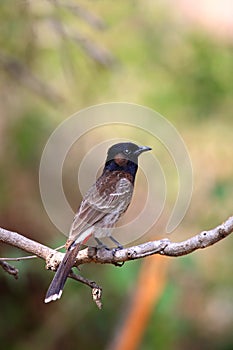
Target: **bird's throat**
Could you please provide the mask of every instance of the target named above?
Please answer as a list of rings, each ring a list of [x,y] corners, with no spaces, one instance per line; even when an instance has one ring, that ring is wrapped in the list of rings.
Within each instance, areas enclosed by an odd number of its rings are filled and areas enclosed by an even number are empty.
[[[122,171],[131,175],[133,179],[133,183],[134,182],[138,167],[138,165],[133,162],[129,160],[126,162],[124,162],[112,160],[107,162],[106,163],[103,172],[104,173],[107,171],[111,171],[109,172],[116,171]]]

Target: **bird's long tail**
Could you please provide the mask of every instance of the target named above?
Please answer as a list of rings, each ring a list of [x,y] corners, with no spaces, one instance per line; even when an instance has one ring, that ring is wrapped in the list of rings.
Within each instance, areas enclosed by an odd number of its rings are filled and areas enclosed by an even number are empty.
[[[80,249],[81,245],[80,243],[73,243],[68,249],[55,274],[53,279],[49,287],[44,301],[45,303],[49,303],[50,301],[54,301],[60,298],[62,294],[64,285],[73,266],[75,262],[77,254]]]

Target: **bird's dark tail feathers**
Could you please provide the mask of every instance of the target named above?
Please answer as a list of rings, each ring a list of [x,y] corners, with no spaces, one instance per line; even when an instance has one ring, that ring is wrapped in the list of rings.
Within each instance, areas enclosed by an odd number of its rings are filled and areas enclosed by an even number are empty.
[[[75,243],[69,247],[55,274],[53,279],[49,287],[44,301],[45,303],[49,303],[50,301],[54,301],[60,298],[62,294],[64,286],[72,267],[75,262],[78,251],[80,250],[81,244],[79,243],[75,244]]]

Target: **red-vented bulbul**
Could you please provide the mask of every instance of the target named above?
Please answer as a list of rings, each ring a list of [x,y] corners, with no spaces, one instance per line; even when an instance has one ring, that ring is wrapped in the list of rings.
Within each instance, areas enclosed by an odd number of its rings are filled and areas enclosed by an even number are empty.
[[[59,299],[62,294],[63,288],[70,271],[74,264],[81,245],[86,243],[89,238],[93,235],[98,244],[102,244],[101,237],[109,237],[119,248],[123,248],[111,234],[113,228],[121,216],[127,209],[131,201],[134,187],[135,178],[138,167],[138,156],[143,152],[151,150],[151,148],[146,146],[140,147],[133,143],[118,143],[109,148],[105,165],[102,174],[97,180],[95,184],[91,187],[84,197],[77,213],[74,218],[66,245],[67,250],[65,255],[57,270],[46,294],[45,303]]]

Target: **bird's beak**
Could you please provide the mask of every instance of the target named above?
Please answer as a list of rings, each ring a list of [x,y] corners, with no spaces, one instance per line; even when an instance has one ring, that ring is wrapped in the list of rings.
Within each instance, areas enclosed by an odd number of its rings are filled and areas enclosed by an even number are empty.
[[[138,148],[134,153],[135,155],[139,155],[144,152],[152,150],[152,148],[146,146],[142,146]]]

